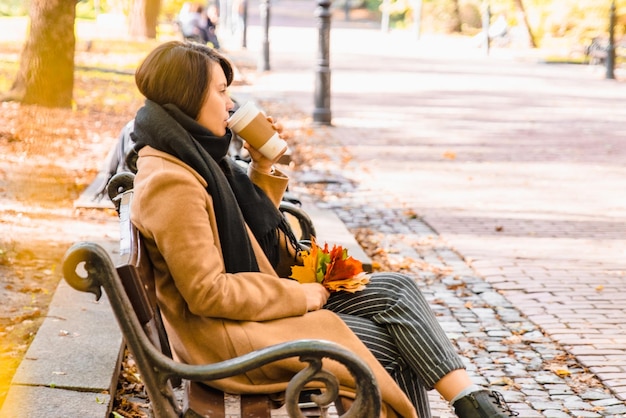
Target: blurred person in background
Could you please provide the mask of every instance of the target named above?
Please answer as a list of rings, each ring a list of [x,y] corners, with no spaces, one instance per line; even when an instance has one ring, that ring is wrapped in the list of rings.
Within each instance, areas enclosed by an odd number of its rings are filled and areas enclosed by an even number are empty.
[[[193,41],[205,44],[210,44],[210,46],[216,49],[220,49],[220,44],[216,34],[215,7],[206,9],[201,4],[189,2],[185,2],[181,8],[178,16],[177,23],[183,37],[187,40]]]

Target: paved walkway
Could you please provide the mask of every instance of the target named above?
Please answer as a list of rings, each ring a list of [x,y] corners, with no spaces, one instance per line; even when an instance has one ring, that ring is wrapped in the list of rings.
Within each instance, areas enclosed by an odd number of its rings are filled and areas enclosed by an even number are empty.
[[[317,38],[315,19],[311,17],[309,26],[289,27],[281,19],[281,10],[303,9],[304,2],[281,0],[273,4],[273,24],[270,34],[272,71],[256,75],[253,85],[238,88],[261,100],[272,100],[284,120],[298,131],[319,162],[308,161],[315,176],[296,176],[303,190],[323,189],[327,207],[333,208],[357,236],[388,253],[388,264],[416,273],[444,326],[468,360],[468,368],[480,382],[498,388],[525,417],[598,416],[626,416],[626,269],[625,120],[626,74],[617,70],[618,81],[605,80],[603,67],[540,63],[541,51],[492,50],[490,56],[466,39],[423,37],[419,42],[412,34],[338,25],[331,30],[332,127],[318,127],[307,141],[307,130],[288,118],[292,111],[312,114]],[[247,55],[257,57],[261,28],[250,27]],[[434,403],[434,416],[451,416],[445,405]]]

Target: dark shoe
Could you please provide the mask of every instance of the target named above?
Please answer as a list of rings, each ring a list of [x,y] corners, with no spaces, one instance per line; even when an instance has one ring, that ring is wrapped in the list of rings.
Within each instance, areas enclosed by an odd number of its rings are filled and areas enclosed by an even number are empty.
[[[453,403],[453,405],[457,416],[461,418],[491,418],[514,417],[519,414],[511,410],[501,393],[495,391],[481,390],[467,395]]]

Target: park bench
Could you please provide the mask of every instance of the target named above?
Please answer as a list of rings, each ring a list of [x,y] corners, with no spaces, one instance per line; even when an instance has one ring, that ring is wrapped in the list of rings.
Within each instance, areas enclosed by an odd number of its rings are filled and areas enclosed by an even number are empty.
[[[585,49],[585,53],[588,63],[595,65],[596,64],[605,64],[607,59],[609,48],[609,40],[605,37],[598,36],[593,38],[590,43]],[[626,58],[626,37],[621,37],[623,38],[616,39],[614,45],[616,58]]]
[[[290,417],[323,416],[333,402],[340,417],[379,417],[381,405],[380,393],[372,373],[365,363],[348,350],[335,343],[321,340],[298,340],[276,345],[219,363],[200,365],[183,364],[172,359],[167,336],[156,301],[153,285],[152,267],[144,248],[141,236],[130,220],[130,206],[133,194],[132,185],[133,173],[121,173],[112,179],[108,189],[118,211],[120,227],[120,259],[116,266],[105,249],[96,243],[80,242],[73,245],[66,254],[63,265],[64,279],[77,290],[93,293],[98,300],[105,290],[126,343],[136,362],[154,417],[226,417],[225,394],[202,383],[240,374],[285,358],[298,357],[303,363],[303,370],[294,376],[283,394],[239,394],[241,417],[270,418],[272,409],[283,405]],[[338,383],[335,377],[322,367],[323,358],[331,359],[345,365],[357,383],[357,392],[354,400],[343,399],[338,394]],[[295,217],[300,228],[299,236],[305,238],[313,231],[311,222],[296,204],[288,202],[281,206],[285,214]],[[308,384],[313,382],[322,383],[326,389],[315,392],[308,390]]]

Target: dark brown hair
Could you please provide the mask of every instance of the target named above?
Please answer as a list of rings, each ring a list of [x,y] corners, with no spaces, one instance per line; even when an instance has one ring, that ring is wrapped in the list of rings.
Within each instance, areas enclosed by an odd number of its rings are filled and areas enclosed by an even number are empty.
[[[232,66],[228,60],[213,49],[207,46],[192,42],[170,41],[155,48],[144,60],[137,69],[135,75],[136,84],[140,92],[148,99],[160,105],[173,104],[189,116],[196,119],[203,103],[207,89],[212,78],[212,63],[218,63],[224,71],[228,86],[233,81],[233,71]]]

